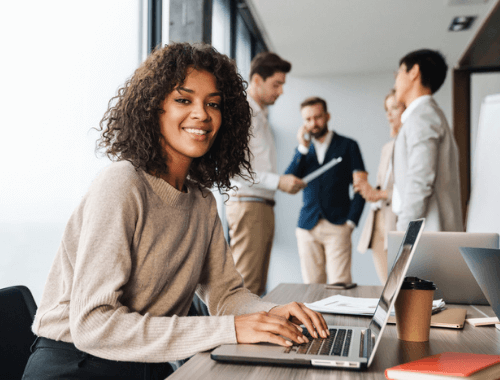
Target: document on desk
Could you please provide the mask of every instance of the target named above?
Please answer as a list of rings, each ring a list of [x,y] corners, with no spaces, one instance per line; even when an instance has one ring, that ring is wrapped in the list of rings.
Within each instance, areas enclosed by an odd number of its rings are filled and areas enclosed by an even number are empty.
[[[304,303],[307,307],[315,311],[323,313],[342,314],[352,315],[371,316],[373,315],[377,306],[379,299],[377,298],[365,298],[351,297],[340,295],[335,295],[312,303]],[[445,303],[442,298],[438,300],[434,300],[432,309],[434,314],[435,313],[441,310],[445,307]],[[391,311],[391,315],[394,315],[394,307]]]
[[[309,183],[310,182],[314,179],[318,177],[325,172],[337,164],[342,161],[342,157],[337,157],[339,158],[333,159],[327,163],[323,166],[311,173],[302,178],[302,179],[305,183]]]

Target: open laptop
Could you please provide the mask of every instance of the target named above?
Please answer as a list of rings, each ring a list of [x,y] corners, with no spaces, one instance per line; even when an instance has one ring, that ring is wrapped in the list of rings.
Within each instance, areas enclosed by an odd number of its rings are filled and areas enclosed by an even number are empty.
[[[420,219],[410,222],[399,251],[398,258],[389,276],[369,326],[328,326],[331,334],[327,339],[314,339],[308,335],[310,343],[286,347],[267,343],[249,344],[223,345],[215,349],[211,355],[212,359],[227,362],[277,364],[304,366],[331,367],[358,369],[367,368],[372,362],[390,314],[400,289],[424,226],[424,219]]]
[[[423,232],[413,259],[408,270],[408,276],[413,276],[432,281],[436,284],[437,288],[434,294],[434,299],[443,299],[447,303],[488,305],[488,302],[459,251],[459,247],[499,248],[499,235],[495,233],[442,232],[428,232]],[[388,232],[388,268],[391,268],[403,238],[404,232]]]
[[[497,317],[500,319],[500,281],[499,277],[500,269],[500,249],[473,248],[469,247],[460,247],[459,250],[477,282],[485,295]]]

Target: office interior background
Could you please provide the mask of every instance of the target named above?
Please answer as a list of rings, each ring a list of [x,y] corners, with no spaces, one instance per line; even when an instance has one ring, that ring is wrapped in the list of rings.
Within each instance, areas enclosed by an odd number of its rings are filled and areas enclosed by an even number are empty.
[[[172,28],[169,0],[88,0],[84,2],[63,0],[4,1],[0,7],[1,44],[4,51],[1,61],[2,83],[0,158],[0,287],[22,284],[28,286],[39,303],[47,275],[61,238],[67,220],[97,173],[111,161],[96,157],[94,150],[98,134],[96,130],[111,98],[147,55],[151,31],[151,6],[156,6],[156,38],[165,43],[169,42]],[[399,59],[409,51],[421,48],[439,49],[446,56],[450,69],[445,84],[435,97],[452,126],[452,94],[451,71],[486,16],[497,5],[497,0],[421,0],[417,1],[383,0],[317,0],[313,1],[259,0],[170,0],[179,14],[177,21],[185,26],[210,18],[212,43],[218,50],[235,58],[242,76],[247,80],[251,58],[258,52],[267,49],[277,53],[293,65],[282,95],[269,112],[277,147],[279,172],[284,172],[296,147],[296,131],[302,123],[299,106],[304,98],[315,95],[326,98],[331,115],[330,128],[358,141],[369,175],[370,182],[374,183],[382,145],[389,140],[389,128],[383,106],[384,97],[393,86]],[[302,282],[294,232],[303,196],[278,193],[276,197],[276,230],[269,274],[268,291],[283,282]],[[471,84],[471,157],[473,171],[474,150],[481,103],[485,96],[500,92],[500,73],[474,73]],[[353,281],[363,285],[379,285],[370,253],[362,255],[355,249],[368,211],[367,204],[359,225],[353,234]],[[468,30],[451,32],[449,28],[453,19],[459,16],[476,17]],[[216,193],[223,221],[223,197]],[[205,8],[194,10],[198,4],[205,4]]]

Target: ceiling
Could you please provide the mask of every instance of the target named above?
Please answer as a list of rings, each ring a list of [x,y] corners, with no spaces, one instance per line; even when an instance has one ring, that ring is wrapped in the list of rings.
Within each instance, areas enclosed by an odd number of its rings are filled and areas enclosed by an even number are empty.
[[[263,32],[269,48],[293,64],[292,76],[319,76],[358,73],[380,72],[396,70],[399,59],[409,51],[424,48],[438,49],[444,54],[450,67],[455,65],[492,7],[499,0],[293,0],[248,0],[250,8]],[[453,18],[459,16],[478,16],[468,31],[449,32],[448,28]]]

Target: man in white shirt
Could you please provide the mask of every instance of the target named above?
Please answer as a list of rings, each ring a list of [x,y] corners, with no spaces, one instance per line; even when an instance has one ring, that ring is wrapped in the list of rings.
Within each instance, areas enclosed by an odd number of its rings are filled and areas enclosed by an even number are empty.
[[[432,96],[443,84],[446,77],[447,65],[443,56],[437,51],[422,49],[410,53],[401,59],[395,82],[396,100],[406,105],[406,109],[401,116],[402,126],[395,143],[394,156],[394,173],[393,210],[397,217],[397,230],[404,231],[411,220],[426,217],[426,230],[435,231],[463,231],[459,173],[459,155],[456,143],[443,113]]]
[[[245,287],[257,295],[261,295],[265,292],[270,258],[274,234],[274,195],[277,189],[292,194],[296,193],[306,186],[303,181],[292,175],[278,175],[277,170],[277,159],[273,135],[268,120],[268,112],[267,107],[274,104],[283,91],[286,75],[291,69],[291,64],[272,52],[259,53],[252,61],[248,94],[248,99],[252,112],[252,126],[249,147],[251,154],[250,160],[253,173],[253,182],[241,177],[234,178],[231,182],[231,186],[236,186],[238,190],[230,192],[230,198],[226,205],[226,215],[229,226],[230,244],[237,269],[243,277]]]

